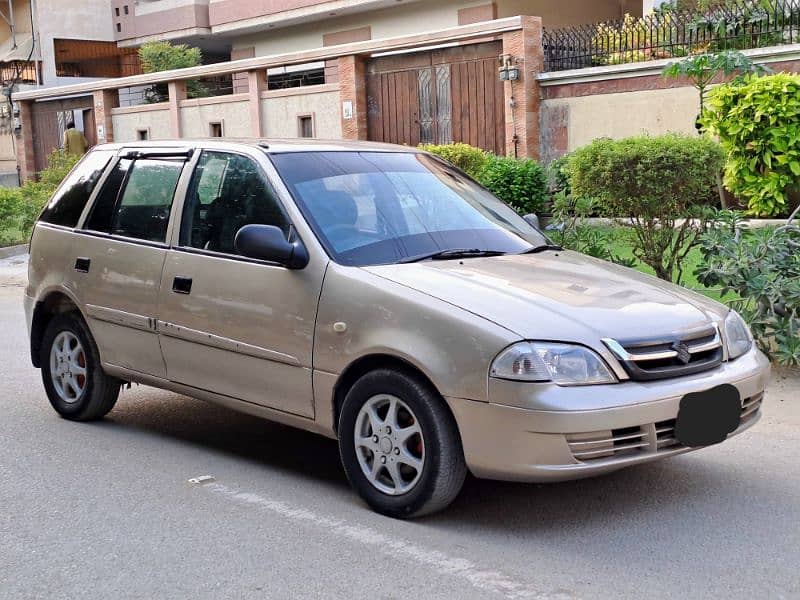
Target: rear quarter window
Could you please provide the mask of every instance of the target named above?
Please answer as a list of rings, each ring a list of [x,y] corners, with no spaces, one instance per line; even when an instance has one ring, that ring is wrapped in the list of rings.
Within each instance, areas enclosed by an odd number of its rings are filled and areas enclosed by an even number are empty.
[[[99,150],[89,153],[68,176],[45,207],[40,217],[41,222],[70,227],[75,227],[88,201],[109,163],[115,155],[114,151]]]

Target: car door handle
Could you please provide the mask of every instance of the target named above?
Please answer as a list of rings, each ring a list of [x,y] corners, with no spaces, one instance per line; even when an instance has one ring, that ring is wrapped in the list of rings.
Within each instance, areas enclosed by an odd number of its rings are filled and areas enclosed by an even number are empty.
[[[90,269],[91,261],[89,258],[82,257],[78,257],[75,262],[75,266],[74,267],[77,272],[88,273]]]
[[[191,292],[193,280],[191,278],[185,277],[176,276],[173,281],[173,286],[172,288],[173,292],[178,294],[189,295]]]

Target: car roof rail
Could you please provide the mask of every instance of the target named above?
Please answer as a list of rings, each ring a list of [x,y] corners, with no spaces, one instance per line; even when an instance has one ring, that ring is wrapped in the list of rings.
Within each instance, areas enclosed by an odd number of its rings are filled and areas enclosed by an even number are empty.
[[[183,158],[187,159],[191,158],[195,150],[192,148],[141,148],[139,149],[132,149],[122,150],[121,158],[134,160],[152,158]]]

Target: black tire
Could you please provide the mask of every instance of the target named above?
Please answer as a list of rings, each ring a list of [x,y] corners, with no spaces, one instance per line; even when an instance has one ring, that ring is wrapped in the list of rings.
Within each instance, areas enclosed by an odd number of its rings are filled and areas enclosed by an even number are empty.
[[[85,323],[77,313],[64,313],[53,318],[46,329],[41,346],[40,363],[43,382],[49,401],[57,413],[67,420],[85,422],[102,419],[114,406],[117,400],[121,385],[119,380],[108,375],[103,371],[97,346]],[[73,402],[67,402],[60,397],[52,380],[50,355],[52,347],[59,335],[64,332],[70,332],[77,338],[82,346],[86,372],[83,391]]]
[[[455,420],[439,394],[423,379],[413,374],[388,369],[369,372],[355,383],[345,398],[341,411],[338,430],[340,453],[345,472],[352,486],[370,507],[377,512],[390,517],[405,519],[423,516],[444,509],[457,497],[463,485],[467,472],[461,441]],[[354,437],[359,413],[367,401],[382,394],[388,394],[401,400],[414,412],[422,432],[422,443],[425,449],[425,459],[417,482],[411,490],[402,495],[391,495],[380,490],[371,483],[360,466]]]

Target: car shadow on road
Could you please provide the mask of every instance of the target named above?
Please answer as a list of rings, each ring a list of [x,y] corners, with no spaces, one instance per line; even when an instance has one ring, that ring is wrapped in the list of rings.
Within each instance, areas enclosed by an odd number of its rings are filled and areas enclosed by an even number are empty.
[[[540,485],[479,480],[469,476],[460,497],[446,511],[418,522],[434,529],[457,529],[467,523],[473,528],[489,531],[545,534],[550,532],[585,531],[605,528],[610,520],[615,520],[623,530],[628,528],[638,537],[637,527],[658,527],[659,520],[667,522],[679,519],[689,506],[695,514],[714,514],[721,496],[742,495],[742,483],[727,468],[725,462],[698,459],[699,454],[678,457],[585,480]],[[337,443],[324,437],[277,424],[190,398],[143,388],[147,391],[129,403],[123,398],[101,427],[116,427],[132,429],[242,459],[267,470],[307,480],[326,487],[334,495],[343,497],[351,493],[339,460]],[[769,490],[761,489],[760,494],[771,494]]]
[[[334,440],[187,397],[147,388],[138,388],[145,391],[147,399],[136,398],[129,402],[124,392],[116,407],[99,426],[131,428],[210,451],[223,453],[269,469],[297,475],[346,490],[348,485],[339,461],[338,446]]]

